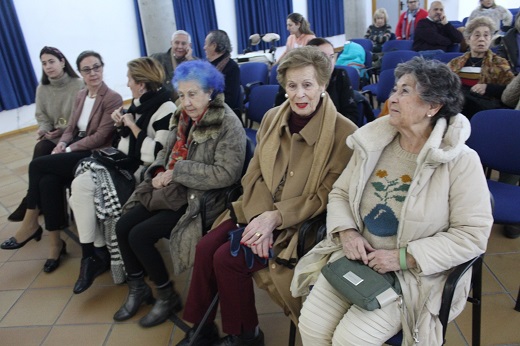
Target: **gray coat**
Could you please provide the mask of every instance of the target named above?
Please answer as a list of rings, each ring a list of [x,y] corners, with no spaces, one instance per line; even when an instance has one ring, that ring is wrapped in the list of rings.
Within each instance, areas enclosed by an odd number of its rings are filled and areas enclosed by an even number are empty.
[[[173,172],[173,181],[181,184],[187,187],[188,206],[186,212],[172,230],[170,236],[170,252],[173,263],[174,275],[178,275],[192,266],[194,261],[195,247],[202,235],[202,222],[200,214],[200,199],[205,191],[229,186],[238,181],[240,177],[245,157],[246,137],[242,124],[236,115],[224,102],[224,94],[219,94],[210,104],[206,113],[193,132],[193,139],[188,149],[188,157],[176,163]],[[155,161],[146,172],[147,178],[151,178],[152,173],[159,167],[167,168],[172,148],[176,141],[177,127],[181,109],[178,109],[170,121],[170,133],[165,147],[159,152]],[[210,206],[208,218],[216,218],[224,208],[224,200],[217,200],[214,205]],[[137,203],[133,195],[126,204],[126,209]]]

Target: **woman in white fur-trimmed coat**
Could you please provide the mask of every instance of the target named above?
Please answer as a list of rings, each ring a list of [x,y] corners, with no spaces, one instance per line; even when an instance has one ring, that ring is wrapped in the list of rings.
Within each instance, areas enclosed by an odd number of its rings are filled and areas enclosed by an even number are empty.
[[[493,220],[489,200],[489,193],[479,158],[475,152],[464,144],[470,133],[469,121],[459,112],[462,105],[459,78],[442,63],[415,58],[396,67],[396,85],[390,98],[390,116],[381,118],[363,127],[347,139],[347,143],[354,151],[353,157],[335,184],[329,196],[327,223],[327,237],[298,262],[291,289],[294,296],[309,295],[303,306],[299,322],[303,345],[380,345],[403,329],[403,344],[442,345],[442,326],[438,318],[443,284],[452,268],[485,252]],[[360,260],[379,273],[392,273],[399,283],[401,299],[374,311],[366,311],[341,296],[320,273],[321,266],[342,256],[355,260]],[[467,273],[461,280],[452,304],[451,320],[463,310],[469,290],[471,274]],[[313,290],[309,293],[309,286],[314,284]]]

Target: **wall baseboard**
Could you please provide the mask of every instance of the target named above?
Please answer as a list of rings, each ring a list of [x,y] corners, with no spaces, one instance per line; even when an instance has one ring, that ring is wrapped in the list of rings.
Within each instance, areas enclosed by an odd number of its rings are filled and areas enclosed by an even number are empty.
[[[0,134],[0,139],[5,139],[5,138],[20,134],[30,132],[34,132],[38,129],[38,125],[33,125],[28,127],[27,127]]]

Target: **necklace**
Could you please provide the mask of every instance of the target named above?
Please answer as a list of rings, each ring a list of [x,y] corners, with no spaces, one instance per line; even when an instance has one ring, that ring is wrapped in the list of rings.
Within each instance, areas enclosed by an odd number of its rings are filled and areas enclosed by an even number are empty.
[[[470,59],[470,63],[472,67],[480,67],[484,58],[475,58],[471,57]]]

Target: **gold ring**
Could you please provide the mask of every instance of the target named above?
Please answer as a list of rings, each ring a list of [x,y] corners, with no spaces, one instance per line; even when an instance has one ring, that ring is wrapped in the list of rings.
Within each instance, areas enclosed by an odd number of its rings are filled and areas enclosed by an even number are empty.
[[[259,237],[258,238],[262,236],[262,234],[258,232],[257,233],[256,231],[255,236]]]

